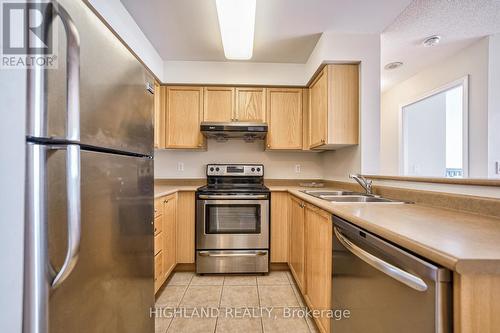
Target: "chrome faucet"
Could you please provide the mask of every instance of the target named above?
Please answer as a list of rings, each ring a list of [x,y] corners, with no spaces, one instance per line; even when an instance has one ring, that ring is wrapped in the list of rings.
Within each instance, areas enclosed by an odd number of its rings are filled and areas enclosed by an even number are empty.
[[[372,194],[372,180],[367,180],[366,178],[359,174],[351,174],[350,173],[349,178],[356,180],[359,185],[366,191],[366,194]]]

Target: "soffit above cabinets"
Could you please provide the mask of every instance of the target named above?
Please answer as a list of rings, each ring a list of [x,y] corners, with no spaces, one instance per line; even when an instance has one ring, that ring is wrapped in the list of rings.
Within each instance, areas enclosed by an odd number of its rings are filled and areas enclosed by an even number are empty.
[[[306,63],[321,34],[326,31],[357,33],[381,33],[411,1],[407,0],[355,0],[351,1],[337,0],[257,0],[254,48],[254,56],[249,61],[254,62],[289,63]],[[120,0],[164,60],[203,61],[226,61],[222,45],[218,23],[215,0],[151,0],[147,2],[132,0]]]

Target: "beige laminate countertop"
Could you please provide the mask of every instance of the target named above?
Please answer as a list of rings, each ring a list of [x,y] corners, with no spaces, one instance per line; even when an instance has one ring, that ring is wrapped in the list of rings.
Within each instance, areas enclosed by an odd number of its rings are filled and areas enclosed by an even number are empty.
[[[413,204],[375,203],[331,203],[300,192],[300,188],[294,187],[286,190],[297,197],[344,219],[360,227],[441,265],[462,274],[500,274],[500,219],[456,211]],[[270,190],[277,191],[284,190],[281,185]]]
[[[184,191],[196,191],[196,189],[200,186],[189,186],[191,185],[186,186],[172,185],[173,186],[167,185],[155,185],[154,188],[154,197],[156,198],[172,194],[177,192]]]
[[[307,202],[325,210],[385,239],[445,267],[462,274],[500,274],[500,219],[468,213],[413,204],[375,203],[331,203],[311,196],[301,192],[304,188],[289,186],[267,186],[273,191],[286,191]],[[195,191],[198,186],[155,186],[155,197],[163,196],[180,191]],[[333,188],[321,188],[327,190]]]

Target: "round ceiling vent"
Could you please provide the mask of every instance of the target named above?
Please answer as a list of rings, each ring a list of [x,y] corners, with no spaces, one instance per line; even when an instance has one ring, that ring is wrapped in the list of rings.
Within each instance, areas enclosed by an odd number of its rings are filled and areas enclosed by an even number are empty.
[[[396,61],[398,62],[392,62],[385,65],[384,68],[386,70],[393,70],[398,68],[402,66],[403,64],[403,62]]]
[[[436,45],[440,43],[441,37],[437,35],[433,35],[425,39],[422,44],[426,47],[431,47]]]

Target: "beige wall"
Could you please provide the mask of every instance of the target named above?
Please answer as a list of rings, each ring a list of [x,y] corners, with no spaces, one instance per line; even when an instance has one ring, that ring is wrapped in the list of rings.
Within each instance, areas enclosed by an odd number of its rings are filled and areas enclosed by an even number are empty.
[[[469,74],[469,169],[470,177],[487,177],[488,145],[488,38],[484,38],[449,58],[428,68],[407,80],[399,84],[382,94],[381,101],[381,140],[380,163],[380,174],[387,175],[397,175],[399,171],[399,119],[401,106],[408,104],[429,92],[439,88]]]
[[[253,143],[246,143],[241,140],[232,140],[222,143],[217,142],[214,140],[208,140],[208,150],[200,152],[172,150],[159,150],[155,151],[155,178],[206,178],[204,166],[210,163],[260,163],[265,165],[265,177],[271,179],[294,179],[298,178],[307,179],[315,179],[322,178],[323,174],[321,154],[316,152],[284,152],[264,151],[264,145],[263,141],[257,141]],[[178,163],[184,163],[184,171],[178,171]],[[300,164],[301,173],[295,173],[295,165]]]

